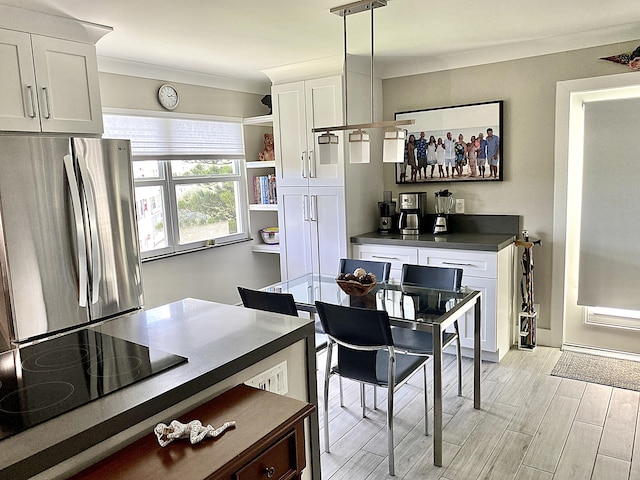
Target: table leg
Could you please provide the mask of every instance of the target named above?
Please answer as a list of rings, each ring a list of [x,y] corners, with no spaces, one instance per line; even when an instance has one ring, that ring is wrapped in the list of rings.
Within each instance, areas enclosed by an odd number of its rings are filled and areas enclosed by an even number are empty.
[[[481,409],[481,387],[480,382],[481,378],[481,298],[479,297],[476,302],[474,310],[474,409]]]
[[[433,360],[434,374],[433,388],[434,402],[434,430],[433,434],[434,466],[442,466],[442,333],[440,325],[434,322],[433,327],[433,344],[434,356]]]

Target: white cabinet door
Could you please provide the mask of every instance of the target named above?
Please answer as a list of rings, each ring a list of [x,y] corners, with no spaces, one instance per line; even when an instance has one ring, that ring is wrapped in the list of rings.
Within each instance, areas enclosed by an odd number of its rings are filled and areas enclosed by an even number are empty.
[[[17,131],[75,133],[102,133],[103,126],[95,46],[65,40],[0,29],[0,89],[6,97],[0,104],[0,131]]]
[[[333,76],[325,78],[307,81],[305,82],[306,122],[307,141],[309,152],[309,186],[339,186],[344,184],[344,153],[345,147],[343,132],[335,132],[339,138],[337,163],[329,163],[319,155],[317,138],[321,133],[312,133],[313,128],[343,125],[342,76]]]
[[[60,39],[32,35],[32,45],[38,92],[42,132],[102,133],[103,127],[96,54],[94,46]]]
[[[309,208],[309,195],[307,187],[280,187],[278,191],[280,246],[281,280],[292,279],[313,271],[312,267],[313,261],[311,239],[311,224]]]
[[[341,75],[325,78],[272,86],[272,100],[274,120],[274,144],[276,156],[279,186],[299,186],[303,185],[318,186],[342,185],[344,181],[344,142],[340,133],[339,158],[337,165],[326,163],[317,154],[317,134],[312,133],[312,128],[341,125],[343,121]]]
[[[307,146],[304,81],[281,85],[272,86],[272,100],[274,124],[274,146],[277,165],[278,187],[308,185],[308,168],[309,164]]]
[[[496,283],[495,279],[463,276],[462,285],[482,293],[481,302],[481,349],[485,352],[497,352],[497,344],[496,339],[497,335],[496,296]],[[471,309],[459,323],[461,346],[473,349],[474,343],[473,335],[474,329],[474,313]]]
[[[346,220],[345,215],[344,193],[342,187],[321,187],[309,190],[310,214],[312,226],[312,234],[313,272],[328,275],[337,275],[339,266],[339,259],[347,256]]]
[[[343,189],[339,187],[330,187],[314,189],[303,187],[282,187],[278,191],[279,211],[281,276],[283,280],[292,279],[308,273],[337,275],[340,258],[347,256],[347,242],[345,228],[345,214]]]
[[[0,84],[0,91],[3,95],[3,99],[0,103],[0,131],[30,131],[35,132],[40,131],[40,126],[36,94],[36,84],[31,49],[31,43],[30,34],[0,29]]]

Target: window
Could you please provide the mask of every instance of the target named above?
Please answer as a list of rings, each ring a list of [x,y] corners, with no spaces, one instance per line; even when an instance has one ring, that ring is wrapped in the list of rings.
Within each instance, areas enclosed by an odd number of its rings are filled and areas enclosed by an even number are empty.
[[[131,140],[139,238],[143,259],[201,248],[208,245],[228,243],[248,238],[246,194],[246,181],[241,163],[244,157],[240,120],[228,121],[204,119],[200,116],[184,118],[140,116],[136,111],[136,115],[104,114],[105,138],[127,138]]]

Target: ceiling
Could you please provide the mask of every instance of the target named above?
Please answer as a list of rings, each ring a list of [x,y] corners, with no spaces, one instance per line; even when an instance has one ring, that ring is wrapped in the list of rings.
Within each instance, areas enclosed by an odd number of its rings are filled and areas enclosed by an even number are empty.
[[[271,84],[265,70],[311,60],[343,55],[343,19],[328,10],[351,2],[335,0],[0,0],[2,4],[53,13],[113,27],[113,31],[102,38],[97,45],[98,57],[103,60],[115,59],[223,78],[242,80],[259,88]],[[385,78],[505,60],[593,46],[640,39],[640,0],[608,0],[604,2],[577,0],[538,0],[534,2],[503,0],[481,3],[476,0],[388,0],[388,6],[374,10],[376,76]],[[350,54],[370,56],[370,13],[347,16],[348,50]]]

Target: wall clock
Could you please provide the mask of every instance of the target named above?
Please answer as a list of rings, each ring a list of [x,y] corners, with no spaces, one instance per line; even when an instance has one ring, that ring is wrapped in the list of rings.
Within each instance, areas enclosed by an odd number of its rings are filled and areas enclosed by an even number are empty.
[[[163,84],[158,91],[158,99],[160,104],[166,109],[170,110],[174,110],[177,106],[179,102],[179,98],[178,93],[175,87],[169,84]]]

